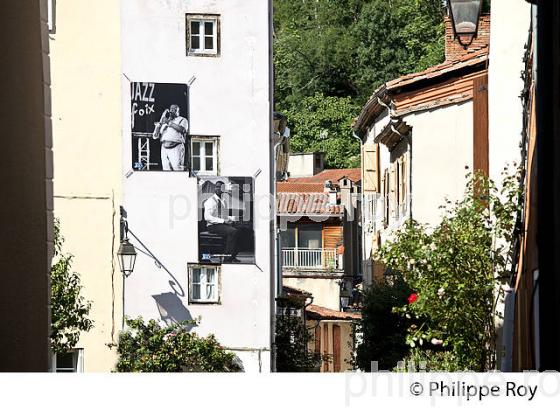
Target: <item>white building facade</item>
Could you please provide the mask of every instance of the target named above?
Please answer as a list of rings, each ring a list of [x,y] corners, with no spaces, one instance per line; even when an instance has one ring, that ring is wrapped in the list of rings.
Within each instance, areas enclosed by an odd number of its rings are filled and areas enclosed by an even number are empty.
[[[123,0],[121,9],[122,29],[123,207],[126,211],[130,230],[136,236],[130,241],[153,256],[139,253],[134,271],[125,281],[124,314],[129,317],[151,318],[171,322],[200,318],[200,324],[192,330],[202,335],[213,333],[220,343],[240,357],[245,371],[270,371],[272,255],[271,227],[273,211],[270,206],[271,178],[271,102],[270,3],[262,0],[196,0],[187,2],[178,0],[145,1]],[[231,264],[209,259],[199,253],[200,186],[207,175],[228,183],[228,177],[243,177],[252,183],[252,206],[246,207],[244,217],[253,228],[253,259]],[[186,112],[180,113],[188,122],[185,146],[186,155],[184,171],[138,170],[135,151],[139,142],[131,133],[131,121],[142,121],[141,114],[148,114],[150,104],[159,97],[150,94],[154,85],[168,83],[188,89]],[[141,98],[131,90],[141,84]],[[139,100],[139,112],[133,108],[135,99]]]

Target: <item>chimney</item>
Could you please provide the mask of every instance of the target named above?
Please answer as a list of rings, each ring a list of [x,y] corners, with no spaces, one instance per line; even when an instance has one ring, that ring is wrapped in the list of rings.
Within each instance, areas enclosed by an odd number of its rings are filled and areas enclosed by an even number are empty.
[[[444,16],[445,32],[445,62],[456,60],[466,55],[485,49],[488,51],[490,39],[490,14],[483,14],[480,16],[477,35],[472,40],[471,44],[465,48],[458,40],[455,36],[450,16]],[[469,38],[463,38],[463,43],[468,44]]]
[[[337,205],[337,191],[333,184],[331,180],[326,180],[324,183],[324,193],[329,195],[328,196],[329,200],[329,205]]]
[[[343,176],[338,182],[340,189],[340,199],[341,205],[343,205],[347,212],[349,216],[350,220],[353,220],[354,211],[352,191],[353,191],[353,184],[351,180]]]

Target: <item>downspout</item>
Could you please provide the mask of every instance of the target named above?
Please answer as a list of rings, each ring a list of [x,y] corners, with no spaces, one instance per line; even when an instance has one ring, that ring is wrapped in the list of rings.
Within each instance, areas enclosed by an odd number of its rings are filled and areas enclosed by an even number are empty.
[[[360,237],[361,243],[359,244],[361,252],[361,260],[359,260],[357,265],[359,269],[360,277],[361,275],[363,279],[363,269],[362,264],[365,259],[364,242],[365,244],[364,231],[363,217],[364,199],[364,173],[362,157],[362,146],[363,142],[362,138],[357,135],[353,129],[352,136],[358,140],[360,144],[360,169],[361,173],[360,196],[360,220],[358,226],[360,230]]]

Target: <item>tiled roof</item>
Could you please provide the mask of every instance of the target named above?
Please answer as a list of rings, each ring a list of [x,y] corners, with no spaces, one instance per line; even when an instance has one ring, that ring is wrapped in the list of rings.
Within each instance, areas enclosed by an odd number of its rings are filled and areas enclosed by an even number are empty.
[[[310,183],[294,182],[293,183],[291,179],[285,182],[277,182],[277,192],[291,192],[295,193],[300,192],[324,192],[324,183]]]
[[[292,295],[305,296],[311,296],[312,294],[302,289],[296,288],[291,286],[283,285],[283,289],[284,293]]]
[[[306,307],[306,314],[308,319],[319,320],[356,320],[361,319],[361,313],[343,312],[326,308],[318,305],[312,304]]]
[[[338,216],[342,215],[342,205],[329,205],[329,195],[325,193],[301,193],[279,192],[277,195],[277,210],[278,214],[311,215],[327,215]]]
[[[315,183],[323,183],[327,180],[331,180],[335,185],[341,178],[345,177],[349,179],[354,182],[359,182],[361,179],[361,172],[360,168],[350,168],[348,169],[327,169],[313,176],[303,177],[289,178],[288,182]]]
[[[423,71],[402,76],[396,79],[389,81],[386,85],[387,91],[391,91],[401,87],[405,86],[424,80],[433,79],[453,71],[468,67],[475,66],[488,60],[488,49],[482,49],[462,56],[455,60],[442,63],[431,67]]]
[[[484,48],[465,54],[457,59],[448,61],[431,67],[423,71],[402,76],[383,84],[375,90],[373,94],[363,108],[360,114],[353,122],[352,127],[358,134],[363,135],[367,126],[386,109],[387,104],[391,104],[391,95],[397,94],[405,87],[413,85],[420,88],[426,84],[424,82],[436,79],[444,80],[446,75],[470,67],[474,68],[487,62],[488,60],[488,48]]]

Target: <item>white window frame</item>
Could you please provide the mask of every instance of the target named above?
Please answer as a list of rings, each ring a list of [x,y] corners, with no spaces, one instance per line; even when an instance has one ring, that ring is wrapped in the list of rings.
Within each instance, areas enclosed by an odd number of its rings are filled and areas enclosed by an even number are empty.
[[[192,136],[190,145],[191,165],[193,175],[208,176],[219,176],[218,147],[218,137],[196,136]],[[205,149],[199,152],[200,164],[201,170],[194,170],[194,143],[196,142],[203,144],[210,142],[213,144],[213,148],[212,153],[214,169],[212,170],[206,170],[206,159],[207,158]]]
[[[55,34],[56,32],[56,0],[47,0],[47,20],[48,30],[50,34]]]
[[[212,14],[204,14],[200,15],[196,14],[186,14],[186,35],[187,56],[219,56],[220,52],[220,16]],[[191,40],[193,35],[191,32],[191,22],[195,22],[199,23],[199,31],[198,35],[199,41],[199,48],[192,48]],[[212,23],[213,27],[212,35],[213,41],[213,47],[209,49],[205,48],[205,39],[207,35],[205,23]]]
[[[72,353],[73,357],[73,368],[59,368],[57,362],[57,354],[53,354],[52,368],[55,373],[72,373],[70,372],[79,373],[84,373],[84,348],[77,348],[76,349],[72,349],[67,352]],[[67,371],[61,371],[65,369]]]
[[[189,286],[189,304],[220,304],[220,266],[216,265],[193,265],[188,266]],[[213,298],[209,298],[202,296],[206,293],[202,291],[205,290],[206,286],[214,286]],[[194,269],[200,269],[200,282],[194,282]],[[207,277],[208,279],[207,271],[211,269],[214,270],[214,278],[213,282],[208,282]],[[194,298],[194,286],[200,286],[200,290],[199,292],[200,298]]]

